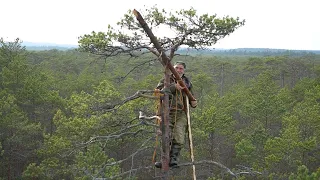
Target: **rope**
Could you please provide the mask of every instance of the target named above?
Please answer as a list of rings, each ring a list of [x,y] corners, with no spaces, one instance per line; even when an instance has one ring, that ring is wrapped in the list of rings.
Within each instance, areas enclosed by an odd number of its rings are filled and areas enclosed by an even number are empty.
[[[176,95],[175,97],[176,97],[175,116],[174,125],[173,129],[171,133],[171,140],[170,141],[171,145],[169,146],[170,150],[169,148],[170,152],[172,147],[173,141],[173,136],[176,124],[177,118],[177,108],[178,104],[177,97],[178,93],[176,89],[176,93],[175,91]]]
[[[175,118],[174,125],[171,137],[171,144],[173,140],[173,136],[176,124],[177,119],[178,103],[178,97],[180,101],[180,102],[183,105],[181,110],[185,109],[184,108],[183,95],[181,90],[179,90],[180,94],[180,96],[178,96],[178,91],[176,88],[176,97],[175,95],[176,99]],[[170,145],[170,149],[171,151],[171,147]]]
[[[161,117],[161,108],[162,110],[161,96],[163,96],[158,89],[155,89],[153,95],[159,100],[155,101],[155,103],[156,115]],[[152,163],[155,163],[156,156],[156,152],[158,145],[158,133],[156,128],[156,138],[155,142],[154,151],[152,158]],[[157,117],[156,120],[155,119],[157,125],[160,125],[160,121],[161,122]]]
[[[178,107],[178,100],[180,100],[180,104],[181,102],[183,106],[181,110],[185,109],[184,108],[183,95],[181,90],[179,90],[180,94],[180,97],[178,94],[178,90],[176,89],[175,95],[176,101],[176,105],[174,109],[175,109],[175,115],[173,131],[171,133],[171,140],[170,142],[172,146],[173,138],[173,134],[175,129],[177,118],[177,112],[179,108]],[[153,96],[154,95],[158,99],[155,103],[156,111],[156,115],[161,117],[161,111],[163,108],[162,102],[161,100],[161,96],[163,96],[158,89],[155,89]],[[154,150],[152,158],[152,162],[155,163],[156,155],[157,148],[159,143],[159,139],[158,138],[159,134],[156,128],[156,138],[155,143]],[[156,124],[159,125],[160,125],[161,120],[157,119],[156,120]],[[169,107],[172,107],[172,100],[170,103],[171,106]],[[170,147],[169,145],[170,149],[168,150],[171,150],[171,145]]]

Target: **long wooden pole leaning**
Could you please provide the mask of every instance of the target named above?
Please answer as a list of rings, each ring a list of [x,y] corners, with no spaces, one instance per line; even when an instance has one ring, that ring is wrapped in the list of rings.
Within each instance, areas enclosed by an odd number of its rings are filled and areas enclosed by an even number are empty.
[[[184,83],[179,75],[175,70],[170,61],[170,60],[165,53],[163,49],[160,45],[150,28],[149,28],[147,23],[145,21],[141,15],[138,11],[134,9],[133,12],[133,13],[136,17],[136,18],[154,45],[157,50],[160,54],[162,58],[161,62],[164,66],[166,65],[176,78],[181,87],[185,87],[183,89],[188,97],[191,101],[195,101],[196,100],[191,93]]]
[[[188,103],[187,104],[187,114],[188,130],[189,139],[190,151],[190,155],[192,163],[194,163],[193,145],[192,135],[191,130],[190,112],[190,108],[189,103]],[[196,180],[196,178],[195,165],[194,164],[192,165],[193,171],[193,180]],[[187,98],[186,96],[186,101],[188,102],[188,96]]]
[[[163,119],[161,124],[162,138],[162,156],[161,154],[162,169],[161,167],[163,174],[162,179],[167,180],[169,179],[169,153],[170,149],[169,147],[170,143],[169,128],[169,96],[168,94],[164,94],[163,101]],[[165,66],[165,72],[164,87],[168,87],[170,82],[169,71],[167,64],[168,64],[168,61],[163,59],[166,57],[161,46],[160,45],[150,29],[138,11],[134,10],[133,12],[142,27],[147,34],[161,56],[159,59],[163,66]]]

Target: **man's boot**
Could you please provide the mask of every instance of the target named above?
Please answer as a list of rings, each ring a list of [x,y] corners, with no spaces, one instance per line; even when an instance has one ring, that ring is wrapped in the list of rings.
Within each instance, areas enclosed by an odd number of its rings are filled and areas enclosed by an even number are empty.
[[[154,164],[156,168],[162,168],[162,163],[160,162],[155,162],[155,164]]]
[[[180,153],[181,148],[180,145],[174,144],[173,144],[171,148],[170,154],[170,158],[169,167],[176,168],[178,164],[178,157]],[[156,168],[162,168],[162,163],[160,162],[155,162],[155,164],[154,164]]]
[[[171,167],[176,168],[178,164],[178,157],[180,153],[181,147],[179,145],[175,144],[173,144],[170,152],[170,160],[169,167]]]

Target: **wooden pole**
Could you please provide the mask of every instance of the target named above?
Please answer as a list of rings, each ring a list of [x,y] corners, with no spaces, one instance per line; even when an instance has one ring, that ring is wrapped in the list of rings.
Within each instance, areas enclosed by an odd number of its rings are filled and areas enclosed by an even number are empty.
[[[150,28],[149,28],[147,23],[145,21],[141,15],[138,11],[134,9],[133,12],[133,13],[136,17],[136,18],[148,36],[161,56],[161,62],[163,65],[168,67],[168,68],[173,74],[177,80],[177,82],[181,85],[179,86],[185,87],[183,90],[192,102],[196,100],[191,93],[184,83],[179,75],[175,70],[170,61],[171,61],[167,56],[164,51],[157,39],[154,35]]]
[[[191,129],[190,113],[190,109],[188,97],[186,97],[187,110],[187,114],[188,128],[189,140],[190,150],[190,154],[192,163],[195,163],[194,162],[193,146],[192,136]],[[192,165],[193,173],[193,180],[196,180],[196,178],[195,165],[194,164]]]

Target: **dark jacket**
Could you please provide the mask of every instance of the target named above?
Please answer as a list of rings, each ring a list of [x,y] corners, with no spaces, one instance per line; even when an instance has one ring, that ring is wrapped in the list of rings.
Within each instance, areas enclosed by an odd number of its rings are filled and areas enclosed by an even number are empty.
[[[170,77],[170,83],[169,85],[166,89],[162,89],[164,88],[164,78],[160,80],[160,81],[157,86],[156,89],[163,90],[169,94],[169,98],[170,104],[169,103],[170,110],[186,110],[186,94],[182,89],[181,93],[178,89],[177,91],[175,84],[178,82],[172,73]],[[184,82],[186,86],[193,95],[192,87],[192,84],[190,80],[184,75],[181,78]],[[190,104],[190,100],[188,103]]]

